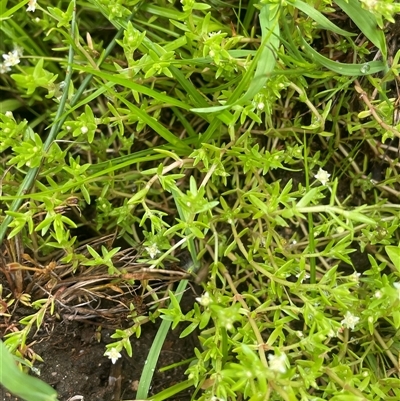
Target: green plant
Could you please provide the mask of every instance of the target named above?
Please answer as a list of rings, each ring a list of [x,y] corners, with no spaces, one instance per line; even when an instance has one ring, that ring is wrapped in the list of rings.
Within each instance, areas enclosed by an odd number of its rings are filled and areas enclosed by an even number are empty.
[[[0,149],[3,153],[0,238],[23,243],[26,254],[43,257],[58,252],[57,267],[72,276],[99,273],[110,281],[100,289],[107,291],[121,283],[148,288],[148,280],[168,277],[165,272],[180,251],[188,250],[192,259],[176,294],[169,292],[170,306],[153,309],[148,317],[140,316],[134,304],[129,305],[130,328],[117,330],[105,353],[114,363],[123,349],[133,356],[132,337],[140,335],[145,322],[160,317],[163,321],[140,382],[137,398],[146,399],[155,364],[167,330],[184,325],[181,338],[197,332],[200,343],[187,369],[187,379],[151,397],[155,400],[170,399],[185,388],[194,387],[193,399],[310,400],[393,400],[398,398],[399,313],[398,216],[400,205],[386,194],[398,196],[396,156],[385,156],[377,141],[400,137],[395,96],[390,84],[398,77],[400,51],[393,55],[393,38],[385,24],[396,22],[399,5],[391,1],[251,1],[243,3],[193,0],[61,2],[57,5],[30,0],[28,7],[41,14],[38,22],[22,8],[28,3],[0,2],[4,50],[1,79],[10,97],[0,104]],[[36,269],[11,259],[4,270],[11,291],[2,300],[8,308],[13,302],[27,302],[39,311],[20,320],[20,329],[7,335],[6,346],[33,365],[24,352],[28,336],[61,302],[50,289],[48,297],[32,300],[23,279],[17,282],[13,275]],[[115,233],[137,252],[132,262],[145,265],[148,270],[131,272],[116,259],[126,250],[105,242],[81,246],[78,230],[90,232],[93,237]],[[204,291],[190,311],[183,314],[178,299],[189,278],[201,282]],[[380,183],[373,177],[371,155],[390,162]],[[93,27],[93,19],[117,32],[105,40]],[[48,41],[35,44],[30,35],[38,25]],[[355,251],[368,255],[363,265],[354,256]],[[197,276],[202,265],[208,270],[202,283]],[[50,273],[33,277],[38,281],[51,279]]]

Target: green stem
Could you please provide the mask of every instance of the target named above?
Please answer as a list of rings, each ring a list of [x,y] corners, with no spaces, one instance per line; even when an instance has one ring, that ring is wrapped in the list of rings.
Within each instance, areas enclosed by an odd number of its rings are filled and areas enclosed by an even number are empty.
[[[315,253],[314,228],[313,214],[310,210],[307,215],[308,226],[309,238],[308,237],[309,243],[309,253],[313,254]],[[310,190],[309,185],[309,173],[308,162],[306,141],[307,141],[306,135],[304,134],[304,154],[305,176],[306,188],[308,192]],[[316,261],[315,257],[309,257],[310,269],[310,284],[316,284]]]
[[[355,388],[351,385],[342,380],[333,370],[329,368],[325,368],[324,370],[325,372],[333,382],[336,382],[342,389],[346,391],[346,390],[358,397],[359,397],[360,401],[368,401],[368,399],[364,396],[362,392]]]

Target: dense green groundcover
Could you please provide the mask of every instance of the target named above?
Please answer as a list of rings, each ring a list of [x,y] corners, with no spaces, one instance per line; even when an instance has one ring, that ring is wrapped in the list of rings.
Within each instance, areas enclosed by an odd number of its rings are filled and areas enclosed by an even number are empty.
[[[400,5],[392,0],[209,0],[141,0],[14,1],[0,0],[0,92],[0,234],[4,285],[0,287],[0,313],[7,324],[17,303],[37,308],[4,336],[0,351],[0,382],[29,401],[56,399],[50,388],[34,380],[25,395],[18,392],[19,371],[10,369],[10,351],[26,366],[34,368],[35,355],[26,347],[28,339],[47,318],[61,308],[60,277],[99,273],[111,280],[107,292],[127,284],[152,290],[151,278],[180,282],[167,307],[151,309],[148,318],[131,305],[130,328],[117,330],[104,355],[116,362],[124,347],[130,356],[136,354],[129,339],[139,335],[146,320],[164,319],[140,381],[137,399],[146,399],[158,353],[168,329],[186,321],[183,337],[195,332],[199,340],[183,381],[151,398],[155,400],[173,399],[180,390],[192,388],[193,400],[345,400],[400,400],[400,340],[399,156],[400,118],[397,93],[400,51],[398,41]],[[203,293],[189,313],[183,314],[178,302],[190,279],[203,286]],[[182,252],[189,252],[193,261],[176,273],[167,272]],[[116,262],[127,249],[135,250],[135,271]],[[113,235],[123,246],[97,239]],[[32,282],[47,289],[37,298]]]

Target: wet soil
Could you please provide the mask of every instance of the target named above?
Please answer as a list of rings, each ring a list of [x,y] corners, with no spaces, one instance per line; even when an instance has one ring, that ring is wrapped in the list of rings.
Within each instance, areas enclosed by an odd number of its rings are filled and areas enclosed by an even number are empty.
[[[103,354],[106,350],[105,345],[114,341],[110,336],[116,331],[108,327],[100,329],[96,325],[74,321],[59,321],[46,331],[42,329],[32,338],[33,344],[32,349],[44,359],[43,363],[36,362],[34,366],[40,370],[40,379],[51,385],[58,393],[58,401],[104,401],[135,400],[137,388],[146,359],[160,323],[148,322],[142,326],[141,338],[131,337],[133,353],[132,359],[123,350],[122,357],[114,364]],[[162,349],[155,374],[153,378],[150,396],[186,379],[184,373],[188,366],[187,364],[160,373],[159,369],[192,357],[196,341],[195,336],[189,336],[180,340],[179,335],[184,327],[178,327],[174,330],[170,331]],[[0,401],[20,401],[5,389],[0,387]],[[190,393],[186,392],[178,395],[173,399],[182,401],[190,399]],[[192,302],[192,297],[190,296],[183,299],[185,303]]]

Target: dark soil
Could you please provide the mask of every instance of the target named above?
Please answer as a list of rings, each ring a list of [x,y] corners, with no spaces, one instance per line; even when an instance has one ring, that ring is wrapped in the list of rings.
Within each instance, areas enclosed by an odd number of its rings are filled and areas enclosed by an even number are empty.
[[[75,321],[58,321],[46,332],[43,328],[31,339],[35,342],[32,349],[44,359],[44,363],[36,362],[34,366],[40,370],[40,378],[57,390],[59,401],[103,401],[132,400],[136,399],[137,386],[150,348],[157,331],[159,324],[149,322],[142,326],[142,333],[138,340],[134,335],[131,339],[133,354],[132,358],[128,357],[125,351],[121,352],[122,356],[114,365],[104,354],[106,350],[105,345],[116,340],[110,338],[115,330],[104,328],[98,331],[98,326]],[[183,327],[178,328],[169,333],[162,349],[151,387],[151,394],[155,394],[185,379],[184,373],[188,366],[186,365],[160,373],[158,369],[184,360],[193,356],[193,349],[195,345],[195,338],[190,336],[182,339],[178,338]],[[0,401],[14,401],[19,400],[0,387]],[[178,395],[173,399],[180,400],[189,400],[191,395],[187,392]],[[192,296],[185,294],[184,303],[193,302]]]

